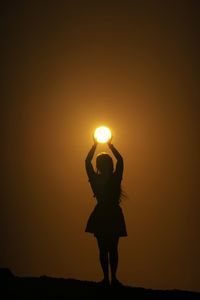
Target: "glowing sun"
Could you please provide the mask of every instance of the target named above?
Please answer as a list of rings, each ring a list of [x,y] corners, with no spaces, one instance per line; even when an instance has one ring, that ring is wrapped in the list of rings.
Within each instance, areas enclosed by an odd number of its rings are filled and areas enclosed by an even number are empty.
[[[94,137],[97,141],[97,142],[101,143],[105,143],[109,141],[110,140],[112,136],[111,132],[109,128],[105,126],[101,126],[97,128],[96,129],[94,133]]]

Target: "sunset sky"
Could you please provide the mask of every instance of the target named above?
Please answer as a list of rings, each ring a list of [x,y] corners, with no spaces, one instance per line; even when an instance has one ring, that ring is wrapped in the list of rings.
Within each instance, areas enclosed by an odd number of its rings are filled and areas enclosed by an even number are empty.
[[[98,250],[93,235],[84,232],[87,220],[95,204],[84,167],[85,158],[92,144],[92,134],[97,126],[104,124],[110,127],[113,133],[113,143],[123,156],[125,165],[122,186],[127,196],[121,203],[127,226],[128,236],[120,239],[118,277],[126,285],[157,289],[182,289],[200,291],[200,154],[199,75],[199,56],[200,2],[193,0],[175,0],[83,1],[3,1],[0,18],[1,30],[1,166],[0,235],[0,267],[9,267],[17,276],[51,276],[96,281],[101,280],[101,271],[98,260]],[[106,145],[100,145],[96,150],[111,152]]]

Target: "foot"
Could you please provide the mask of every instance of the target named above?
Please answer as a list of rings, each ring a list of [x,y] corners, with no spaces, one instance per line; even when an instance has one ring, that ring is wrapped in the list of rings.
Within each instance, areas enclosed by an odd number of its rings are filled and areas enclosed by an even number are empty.
[[[103,287],[107,287],[111,285],[110,284],[109,279],[105,279],[105,277],[102,281],[98,282],[98,286],[99,285]]]
[[[117,278],[113,278],[111,281],[111,286],[114,287],[122,287],[123,285]]]

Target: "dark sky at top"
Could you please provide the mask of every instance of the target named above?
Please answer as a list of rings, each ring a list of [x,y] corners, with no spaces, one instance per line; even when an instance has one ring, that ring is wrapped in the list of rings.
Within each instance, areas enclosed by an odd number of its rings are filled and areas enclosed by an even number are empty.
[[[200,2],[194,0],[154,1],[4,1],[0,3],[1,53],[1,171],[0,234],[0,266],[9,267],[19,276],[44,274],[98,281],[100,271],[95,240],[84,232],[86,220],[95,203],[89,187],[84,168],[84,159],[92,143],[92,131],[100,124],[107,124],[113,131],[113,142],[123,155],[125,164],[123,184],[127,197],[122,204],[127,224],[128,237],[120,240],[119,278],[127,284],[153,288],[174,288],[200,290],[200,244],[199,233],[200,223],[199,156],[200,150],[199,134],[200,130],[199,111],[199,38]],[[101,146],[97,152],[103,150],[108,151],[107,146]]]

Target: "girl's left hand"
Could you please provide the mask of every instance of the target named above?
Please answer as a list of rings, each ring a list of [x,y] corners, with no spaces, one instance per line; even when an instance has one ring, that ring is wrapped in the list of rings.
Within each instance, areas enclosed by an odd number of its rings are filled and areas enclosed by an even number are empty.
[[[112,143],[113,136],[111,136],[111,137],[108,141],[107,143],[109,147]]]

